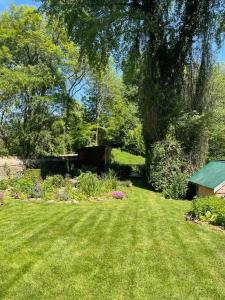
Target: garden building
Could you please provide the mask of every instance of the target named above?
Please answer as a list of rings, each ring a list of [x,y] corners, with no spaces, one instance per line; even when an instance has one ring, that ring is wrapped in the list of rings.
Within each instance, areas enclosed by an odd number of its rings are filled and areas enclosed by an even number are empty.
[[[213,195],[224,197],[225,197],[225,161],[220,160],[222,161],[211,161],[198,171],[191,176],[189,180],[189,182],[190,182],[196,186],[196,190],[197,196],[201,197]]]
[[[90,166],[95,167],[100,170],[103,169],[109,165],[111,161],[111,147],[103,146],[94,146],[90,147],[87,147],[78,149],[78,163],[80,167],[83,166]]]

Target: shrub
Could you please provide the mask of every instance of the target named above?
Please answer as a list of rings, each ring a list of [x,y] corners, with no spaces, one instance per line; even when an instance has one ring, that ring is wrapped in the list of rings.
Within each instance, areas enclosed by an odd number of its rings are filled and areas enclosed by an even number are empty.
[[[30,169],[26,170],[21,174],[11,179],[7,180],[7,188],[11,187],[11,193],[13,197],[23,199],[31,197],[38,197],[39,199],[40,193],[40,187],[38,189],[38,184],[41,185],[42,180],[41,177],[41,173],[39,169]]]
[[[49,193],[55,192],[54,191],[54,185],[53,187],[51,179],[52,178],[48,177],[43,181],[42,186],[44,193],[44,194]]]
[[[0,190],[7,190],[9,186],[9,180],[5,179],[1,180],[0,181]]]
[[[118,185],[118,181],[116,175],[114,171],[110,170],[109,172],[102,177],[99,177],[95,174],[90,172],[82,173],[78,178],[78,182],[77,186],[78,188],[78,192],[82,193],[86,196],[94,196],[99,195],[103,193],[113,191],[111,190],[117,189]]]
[[[21,174],[21,175],[11,179],[9,182],[12,192],[12,194],[18,196],[16,197],[21,198],[21,194],[23,199],[24,198],[34,197],[37,192],[37,184],[42,181],[41,177],[41,173],[39,169],[29,169],[25,171]]]
[[[14,179],[10,181],[13,193],[18,193],[18,194],[22,193],[28,195],[28,196],[31,195],[34,184],[34,182],[29,178],[22,177],[20,178],[14,178]]]
[[[32,187],[31,192],[29,196],[32,198],[43,198],[44,194],[44,191],[42,186],[40,182],[36,182],[35,184],[34,182],[33,189]]]
[[[195,217],[199,219],[199,220],[206,221],[213,224],[223,226],[225,226],[225,200],[222,198],[220,198],[213,196],[212,197],[200,198],[193,201],[193,210]]]
[[[169,186],[167,187],[163,193],[165,197],[165,198],[180,199],[184,197],[186,195],[188,186],[187,174],[183,173],[180,173],[176,175]]]
[[[61,201],[65,201],[69,200],[68,194],[66,193],[65,189],[60,189],[62,190],[58,190],[56,194],[56,198]]]
[[[45,182],[49,185],[53,186],[54,187],[59,187],[57,188],[64,186],[65,182],[65,180],[63,176],[61,175],[56,175],[52,176],[48,176],[45,180]]]
[[[153,145],[152,152],[147,162],[148,180],[154,190],[161,192],[163,192],[166,197],[177,199],[185,196],[187,189],[188,182],[187,179],[189,175],[190,171],[190,167],[186,160],[181,146],[172,134],[168,134],[165,140],[158,142]]]
[[[34,181],[36,182],[41,180],[41,170],[39,169],[28,169],[24,171],[22,175],[23,178],[32,180],[34,183]]]
[[[97,175],[90,172],[85,172],[87,173],[82,173],[78,178],[78,184],[77,186],[79,191],[83,193],[84,195],[89,196],[93,196],[98,195],[101,189],[101,184],[100,180]]]
[[[72,185],[68,183],[65,187],[60,189],[56,194],[57,199],[61,201],[76,200],[80,197],[77,196],[77,194],[75,190]]]
[[[45,180],[43,181],[42,186],[43,190],[45,195],[50,194],[48,195],[52,195],[56,189],[56,188],[60,188],[66,185],[66,180],[62,177],[64,176],[59,175],[55,175],[53,176],[47,176]],[[46,198],[49,199],[49,197]]]
[[[56,196],[54,191],[50,192],[51,191],[44,191],[43,194],[43,199],[47,201],[50,200],[54,200]]]
[[[105,174],[101,180],[102,182],[101,187],[102,185],[102,190],[108,192],[113,191],[111,190],[117,189],[118,185],[118,182],[117,177],[114,171],[110,170],[109,171],[109,172]]]

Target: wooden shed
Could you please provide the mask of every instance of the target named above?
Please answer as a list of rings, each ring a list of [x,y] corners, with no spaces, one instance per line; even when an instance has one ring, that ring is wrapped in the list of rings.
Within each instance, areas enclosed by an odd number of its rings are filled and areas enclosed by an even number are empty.
[[[189,180],[191,183],[196,185],[196,190],[197,196],[202,197],[206,196],[215,195],[221,197],[225,197],[225,161],[220,160],[222,161],[211,161],[198,171],[191,176]]]
[[[111,148],[106,146],[94,146],[92,147],[88,147],[82,148],[78,150],[78,160],[79,166],[83,166],[81,165],[87,166],[91,166],[96,167],[100,169],[104,169],[110,163],[111,159]]]

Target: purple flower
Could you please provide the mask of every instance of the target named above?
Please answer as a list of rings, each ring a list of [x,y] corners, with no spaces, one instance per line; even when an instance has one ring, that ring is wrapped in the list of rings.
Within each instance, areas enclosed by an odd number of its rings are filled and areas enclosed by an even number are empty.
[[[119,199],[123,199],[125,196],[125,194],[123,192],[119,191],[113,191],[112,194],[113,198]]]

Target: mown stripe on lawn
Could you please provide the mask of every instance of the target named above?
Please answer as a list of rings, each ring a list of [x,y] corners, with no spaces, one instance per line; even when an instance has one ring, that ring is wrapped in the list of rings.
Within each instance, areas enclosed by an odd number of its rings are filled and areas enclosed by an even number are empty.
[[[87,240],[88,242],[89,237],[93,236],[96,227],[101,225],[102,221],[108,219],[108,215],[98,214],[98,210],[94,209],[94,212],[92,208],[91,214],[84,215],[82,220],[70,228],[69,235],[61,239],[57,239],[49,251],[44,255],[42,260],[38,265],[34,266],[32,275],[32,271],[24,275],[23,279],[26,278],[25,284],[22,279],[22,285],[28,291],[31,296],[29,286],[31,285],[27,281],[30,278],[36,278],[39,282],[44,279],[40,275],[45,272],[49,273],[53,269],[57,274],[71,272],[70,265],[66,264],[66,259],[74,257],[75,259],[77,250],[75,245],[82,245],[82,249],[77,248],[83,258],[83,253],[86,249],[82,239],[83,236],[86,244]],[[42,295],[49,299],[49,297],[53,297],[54,294],[48,289],[44,289],[44,294]],[[78,267],[76,270],[76,283],[78,283],[78,277],[79,273]],[[60,280],[61,288],[65,287],[65,283],[64,280]],[[50,257],[54,257],[53,261],[47,259],[47,264],[45,261],[45,257]],[[77,256],[77,263],[79,267],[81,257]],[[74,237],[71,241],[71,232],[73,232]],[[58,290],[56,294],[61,293]],[[64,254],[60,257],[61,252]],[[88,227],[90,230],[86,231]],[[83,233],[86,232],[86,235]],[[61,264],[60,266],[59,261]],[[21,281],[20,286],[21,288]]]
[[[93,299],[97,300],[120,299],[223,299],[225,295],[224,281],[223,277],[225,272],[223,250],[225,250],[224,238],[221,234],[185,221],[184,214],[190,207],[189,202],[161,200],[160,195],[135,187],[130,190],[129,200],[75,206],[54,205],[47,207],[41,204],[36,206],[38,212],[28,218],[39,228],[32,233],[27,223],[19,222],[22,230],[27,238],[19,247],[15,247],[15,253],[0,262],[5,269],[9,265],[13,274],[6,274],[4,289],[4,299],[26,299]],[[9,243],[22,243],[12,231],[16,228],[10,225],[8,230],[10,238],[4,242],[4,247]],[[12,267],[16,264],[19,270],[16,281],[14,275],[17,269]],[[15,209],[12,217],[17,223],[18,216]],[[34,212],[33,207],[28,204],[27,209]],[[22,210],[22,219],[25,220],[24,209],[23,205]],[[12,278],[11,285],[7,286]]]
[[[65,222],[66,218],[72,214],[75,214],[73,209],[70,211],[65,212],[58,216],[58,215],[54,218],[49,220],[45,227],[41,226],[41,228],[35,232],[32,236],[28,237],[21,245],[18,251],[10,258],[20,262],[19,263],[23,265],[20,266],[17,272],[13,272],[12,278],[7,280],[7,284],[3,284],[0,288],[1,293],[5,292],[15,284],[19,284],[21,279],[39,262],[37,261],[43,260],[46,254],[53,246],[55,241],[53,240],[58,240],[65,232],[65,230],[69,230],[76,220],[76,221],[81,227],[84,221],[90,217],[95,215],[96,211],[91,209],[88,214],[84,214],[81,219],[72,218],[67,225],[63,224],[63,231],[56,232],[54,229],[55,226],[60,227],[62,222]],[[26,258],[28,258],[28,262],[26,264]]]

